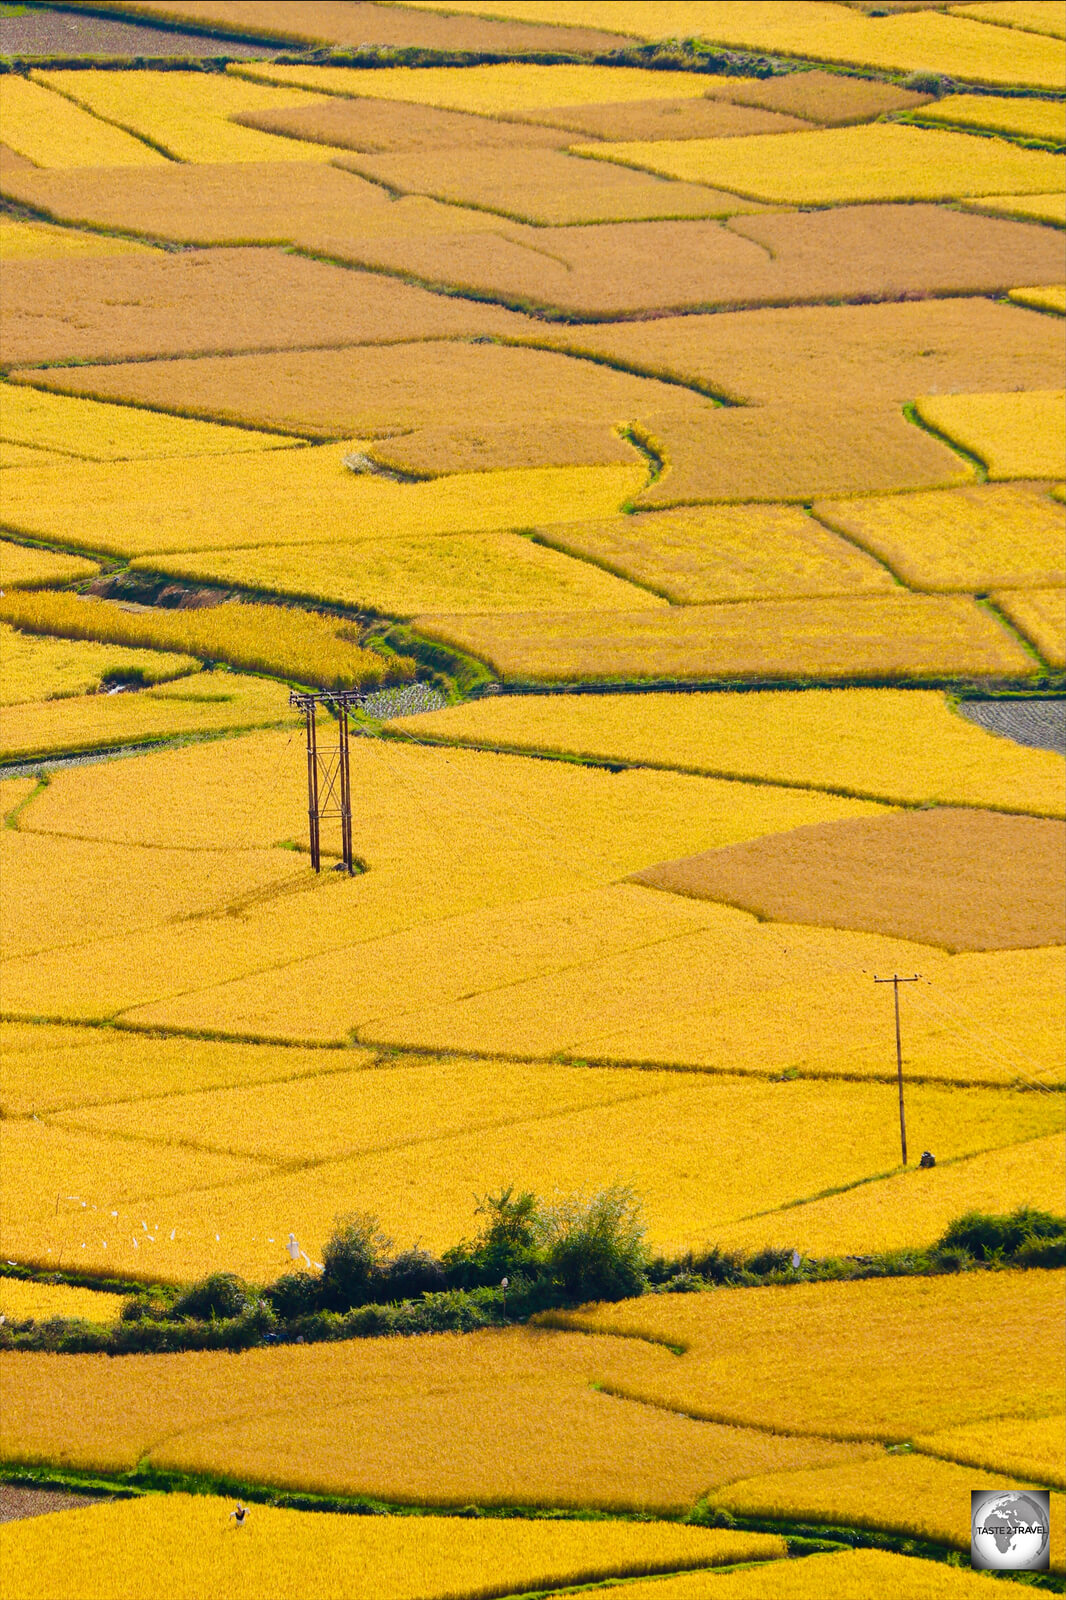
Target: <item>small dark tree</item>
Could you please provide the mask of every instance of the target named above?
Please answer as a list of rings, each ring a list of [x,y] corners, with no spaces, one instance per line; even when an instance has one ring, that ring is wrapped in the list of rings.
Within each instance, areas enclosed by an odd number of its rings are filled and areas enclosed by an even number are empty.
[[[331,1310],[344,1311],[363,1304],[374,1297],[373,1282],[382,1259],[391,1246],[391,1241],[381,1232],[378,1219],[370,1213],[356,1212],[336,1218],[333,1232],[323,1252],[322,1304]]]
[[[541,1268],[541,1248],[545,1233],[545,1221],[539,1200],[531,1191],[524,1191],[516,1195],[512,1185],[496,1193],[477,1198],[476,1213],[486,1219],[474,1243],[464,1243],[446,1252],[441,1261],[451,1285],[464,1288],[497,1284],[502,1277],[518,1274],[535,1275]]]
[[[173,1302],[172,1313],[177,1318],[192,1318],[205,1321],[236,1318],[242,1315],[250,1308],[252,1301],[243,1280],[233,1273],[219,1272],[210,1275],[194,1284]]]

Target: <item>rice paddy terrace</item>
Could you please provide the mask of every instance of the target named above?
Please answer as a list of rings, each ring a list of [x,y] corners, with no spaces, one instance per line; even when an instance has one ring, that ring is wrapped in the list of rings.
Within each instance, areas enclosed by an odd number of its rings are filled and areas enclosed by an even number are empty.
[[[14,1600],[193,1600],[298,1593],[330,1600],[474,1600],[590,1590],[628,1600],[961,1600],[988,1587],[968,1566],[970,1489],[1050,1492],[1050,1588],[1063,1573],[1062,1213],[1066,603],[1063,370],[1066,26],[1052,0],[910,5],[598,0],[145,0],[0,8],[0,694],[0,1136],[0,1594]],[[304,718],[289,692],[351,693],[352,875],[336,817],[323,821],[321,873],[310,870]],[[909,1162],[902,1144],[891,977],[899,987]]]

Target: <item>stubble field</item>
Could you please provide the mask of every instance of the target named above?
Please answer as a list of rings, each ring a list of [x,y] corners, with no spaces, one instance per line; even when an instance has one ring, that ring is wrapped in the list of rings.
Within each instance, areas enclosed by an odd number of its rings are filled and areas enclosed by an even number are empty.
[[[2,74],[0,360],[0,867],[0,1162],[0,1477],[118,1495],[3,1528],[4,1594],[47,1600],[175,1600],[301,1591],[327,1600],[486,1600],[589,1584],[635,1600],[939,1600],[988,1587],[964,1562],[971,1486],[1051,1490],[1051,1567],[1062,1569],[1061,1247],[1047,1231],[1062,1214],[1062,755],[994,732],[1019,704],[1053,724],[1066,660],[1062,498],[1063,29],[1056,7],[512,0],[393,5],[146,0],[121,23],[206,30],[203,59],[47,57]],[[323,871],[310,870],[306,731],[291,689],[368,693],[351,712],[352,875],[342,871],[335,711],[317,711]],[[636,1219],[635,1278],[575,1277],[561,1249],[614,1204]],[[384,1259],[338,1300],[336,1219],[374,1216]],[[473,1240],[528,1191],[541,1207],[533,1233],[485,1265]],[[1024,1244],[960,1246],[953,1224],[974,1211]],[[898,975],[909,1162],[903,1160],[891,976]],[[1008,711],[983,727],[966,716],[971,700]]]

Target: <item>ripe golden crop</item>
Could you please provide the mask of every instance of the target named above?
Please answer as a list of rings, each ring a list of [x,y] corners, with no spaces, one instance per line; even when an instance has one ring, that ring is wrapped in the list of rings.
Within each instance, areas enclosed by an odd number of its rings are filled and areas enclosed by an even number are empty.
[[[27,221],[5,215],[0,217],[0,260],[10,262],[23,260],[137,254],[146,254],[150,247],[135,241],[114,236],[54,226],[43,222]],[[29,81],[19,78],[20,84]]]
[[[294,717],[277,683],[225,673],[198,674],[194,684],[182,679],[130,694],[82,696],[21,706],[5,714],[0,754],[4,759],[27,758],[75,750],[103,749],[121,745],[155,741],[186,734],[201,734],[248,728],[293,725]]]
[[[635,1341],[656,1340],[685,1349],[681,1359],[659,1369],[666,1382],[629,1396],[720,1421],[842,1438],[905,1441],[921,1428],[931,1431],[998,1414],[1041,1417],[1062,1406],[1063,1378],[1056,1360],[1064,1281],[1061,1271],[1010,1271],[994,1274],[878,1279],[687,1296],[667,1296],[538,1315],[537,1325],[619,1335]],[[1048,1354],[1044,1370],[1032,1371],[1024,1388],[994,1393],[981,1380],[986,1351],[1010,1367],[1024,1348]],[[880,1463],[867,1471],[876,1483]]]
[[[54,1318],[87,1320],[96,1323],[116,1322],[122,1309],[122,1296],[59,1284],[40,1283],[0,1276],[0,1313],[9,1323],[32,1319],[41,1322]]]
[[[545,108],[639,101],[663,97],[664,81],[659,73],[647,70],[586,65],[543,65],[506,62],[453,70],[449,68],[387,68],[379,70],[252,63],[229,66],[231,76],[299,89],[358,97],[381,97],[489,116],[519,115]],[[667,84],[672,98],[701,98],[705,87],[698,77],[674,73]]]
[[[371,687],[412,678],[414,669],[408,658],[389,658],[361,647],[349,636],[356,630],[337,619],[292,608],[231,602],[211,607],[171,610],[161,608],[132,612],[118,603],[76,595],[37,592],[0,598],[0,616],[21,629],[79,640],[96,640],[147,647],[129,652],[131,669],[144,657],[144,676],[152,682],[153,663],[160,663],[154,676],[176,675],[173,663],[180,661],[179,671],[195,670],[189,657],[156,656],[155,651],[176,645],[207,660],[226,662],[240,670],[267,673],[326,688]],[[87,648],[49,641],[25,641],[28,649],[36,648],[46,660],[48,648],[59,655]],[[121,668],[123,651],[112,652]],[[223,681],[215,678],[214,688],[225,688]]]
[[[840,531],[885,562],[910,586],[928,590],[986,591],[997,586],[1011,589],[1049,586],[1066,582],[1063,513],[1043,490],[1027,484],[981,485],[945,491],[815,502],[814,515],[828,527]]]
[[[834,1600],[868,1600],[875,1595],[891,1595],[896,1600],[983,1600],[988,1588],[982,1573],[947,1566],[942,1562],[914,1558],[876,1549],[860,1549],[775,1563],[761,1568],[743,1568],[707,1577],[698,1573],[634,1582],[626,1589],[604,1590],[605,1600],[822,1600],[830,1594]]]
[[[1061,669],[1066,666],[1066,596],[1061,588],[998,591],[992,597],[1002,611],[1036,647],[1044,659],[1051,667]]]
[[[741,1248],[759,1249],[772,1242],[813,1254],[845,1253],[908,1248],[918,1243],[931,1244],[955,1218],[970,1210],[999,1213],[1024,1205],[1056,1213],[1061,1211],[1061,1177],[1064,1149],[1061,1135],[1049,1135],[934,1168],[891,1177],[793,1209],[721,1229],[722,1243]]]
[[[347,470],[342,458],[353,449],[350,444],[215,457],[201,461],[193,474],[183,460],[72,465],[58,480],[51,470],[20,470],[17,483],[4,487],[7,526],[26,533],[69,540],[73,531],[88,547],[121,554],[351,543],[356,540],[504,529],[609,515],[642,486],[646,476],[645,464],[540,469],[460,474],[427,483],[397,483]],[[307,553],[308,584],[315,567],[314,552]]]
[[[577,614],[475,616],[439,614],[415,618],[418,632],[481,658],[507,682],[609,680],[723,681],[897,677],[1027,675],[1033,671],[1032,659],[1001,625],[967,597],[903,595],[898,592],[841,599],[763,601],[627,613]]]
[[[543,1194],[568,1193],[625,1179],[642,1195],[655,1248],[695,1248],[732,1231],[731,1220],[764,1211],[775,1239],[786,1236],[793,1216],[802,1235],[803,1196],[859,1182],[898,1163],[898,1137],[887,1087],[814,1081],[771,1089],[764,1081],[726,1077],[683,1079],[668,1073],[504,1063],[425,1065],[401,1059],[396,1065],[301,1079],[293,1084],[229,1089],[63,1112],[56,1124],[109,1140],[155,1138],[165,1147],[222,1151],[262,1162],[262,1177],[222,1190],[171,1196],[158,1202],[159,1235],[151,1256],[157,1273],[171,1280],[194,1275],[200,1253],[255,1279],[270,1279],[285,1266],[283,1243],[290,1229],[317,1260],[337,1214],[348,1209],[372,1209],[402,1249],[417,1239],[437,1251],[476,1231],[475,1197],[515,1182]],[[998,1141],[1025,1140],[1063,1122],[1059,1096],[911,1086],[908,1104],[912,1141],[935,1149],[944,1161],[987,1144],[992,1119]],[[112,1266],[137,1267],[128,1238],[109,1243]],[[817,1125],[821,1131],[817,1152],[793,1130]],[[913,1218],[907,1244],[927,1242],[929,1229]],[[758,1223],[744,1223],[744,1236],[759,1235]],[[14,1163],[8,1182],[17,1186],[20,1168]],[[1011,1193],[1008,1159],[1004,1194]]]
[[[821,527],[796,506],[687,507],[671,511],[549,527],[539,537],[545,543],[640,584],[676,603],[687,604],[739,599],[772,599],[803,594],[818,597],[892,588],[892,578],[880,565]]]
[[[1066,193],[1015,195],[999,195],[961,202],[963,209],[1025,220],[1034,220],[1066,227]]]
[[[976,4],[955,6],[952,13],[973,17],[978,20],[1016,28],[1061,39],[1066,35],[1066,27],[1056,0],[979,0]]]
[[[391,725],[415,737],[515,750],[548,751],[700,773],[762,780],[771,784],[802,784],[891,803],[952,803],[1055,816],[1066,815],[1066,784],[1061,759],[1053,752],[1028,749],[990,733],[957,714],[939,691],[888,689],[839,689],[750,693],[493,697],[423,714]],[[717,528],[720,512],[689,514],[713,517]]]
[[[590,563],[580,561],[509,532],[402,537],[324,546],[320,562],[316,546],[280,546],[143,557],[135,564],[139,570],[157,571],[192,580],[213,580],[356,607],[361,611],[408,619],[426,611],[534,614],[564,610],[577,613],[665,609],[665,601]],[[376,664],[381,682],[391,663],[366,651],[357,651],[372,671]],[[301,676],[308,681],[327,681],[307,670]],[[374,682],[364,667],[362,682]],[[303,663],[293,660],[288,671]]]
[[[13,1461],[46,1460],[123,1470],[146,1455],[160,1467],[429,1506],[580,1506],[677,1514],[691,1507],[710,1486],[760,1474],[871,1458],[877,1447],[706,1424],[599,1390],[653,1381],[678,1360],[664,1348],[641,1342],[522,1328],[511,1331],[250,1350],[238,1357],[209,1353],[116,1360],[88,1357],[0,1356],[4,1457]]]
[[[1026,100],[1014,97],[997,98],[984,95],[952,94],[922,109],[920,120],[1028,137],[1061,144],[1066,142],[1066,107],[1061,103],[1039,100]]]
[[[1016,303],[1066,316],[1066,285],[1050,285],[1045,287],[1023,288],[1010,291],[1008,298]]]
[[[1060,89],[1065,55],[1057,40],[1012,29],[1007,32],[969,19],[920,10],[877,19],[857,13],[842,15],[838,6],[806,0],[780,0],[753,8],[748,0],[660,0],[653,15],[641,0],[478,0],[456,0],[449,10],[563,25],[576,22],[642,38],[699,36],[708,42],[811,59],[855,64],[901,72],[926,69],[971,81]],[[436,0],[410,0],[414,9],[432,9]]]
[[[0,538],[0,590],[31,589],[57,583],[67,583],[96,576],[100,569],[95,562],[46,549],[22,545]],[[37,456],[37,452],[26,452],[32,458]]]
[[[619,163],[691,183],[702,183],[764,202],[791,205],[820,205],[863,202],[933,201],[1002,192],[1043,193],[1060,189],[1066,176],[1066,163],[1056,154],[944,130],[923,129],[896,123],[873,123],[860,126],[726,139],[605,143],[574,146],[576,154]]]
[[[337,152],[326,147],[282,138],[233,124],[233,113],[307,103],[308,96],[220,74],[142,70],[93,73],[60,70],[34,72],[34,82],[49,88],[104,121],[100,125],[118,124],[133,131],[174,160],[192,162],[329,161]],[[98,157],[93,165],[119,164]],[[151,151],[154,160],[161,160],[155,149]]]
[[[1053,478],[1061,474],[1066,447],[1066,416],[1062,391],[1049,390],[1017,393],[926,396],[917,401],[915,410],[924,421],[986,463],[991,480]]]
[[[6,706],[95,694],[105,680],[126,681],[154,684],[196,673],[200,664],[188,655],[118,647],[91,641],[45,638],[30,636],[0,622],[0,645],[3,660],[0,675],[0,705]],[[0,602],[17,612],[18,600],[29,599],[32,605],[38,596],[10,596]]]
[[[19,73],[4,88],[4,138],[9,147],[30,159],[36,167],[51,168],[164,165],[166,159],[149,145],[108,121],[103,121],[61,95]]]
[[[437,1518],[317,1516],[261,1505],[253,1506],[246,1526],[239,1528],[230,1519],[233,1503],[212,1496],[155,1495],[79,1509],[41,1526],[38,1518],[3,1528],[5,1580],[23,1600],[55,1600],[68,1591],[72,1565],[77,1565],[83,1600],[126,1600],[131,1574],[136,1572],[139,1600],[190,1600],[210,1592],[236,1600],[256,1600],[265,1593],[302,1594],[313,1600],[342,1591],[348,1600],[464,1600],[507,1588],[529,1590],[743,1562],[772,1561],[787,1554],[784,1541],[774,1536],[688,1528],[673,1524],[496,1519],[466,1522]]]
[[[170,457],[195,457],[240,451],[262,451],[288,447],[297,442],[286,437],[159,414],[155,412],[45,392],[22,385],[4,385],[0,434],[3,439],[84,459],[100,461]]]
[[[993,1472],[1007,1473],[1026,1481],[1066,1489],[1066,1474],[1062,1459],[1062,1440],[1066,1417],[1060,1413],[1041,1418],[1004,1418],[967,1424],[959,1428],[916,1438],[915,1446],[929,1454]]]
[[[880,1460],[786,1474],[734,1484],[716,1495],[718,1502],[743,1515],[798,1520],[832,1526],[855,1526],[888,1530],[966,1551],[971,1543],[969,1494],[974,1484],[974,1469],[915,1453],[886,1456]],[[1063,1495],[1053,1493],[1051,1513],[1051,1567],[1058,1572],[1063,1568]],[[980,1488],[1010,1490],[1019,1486],[1011,1474],[982,1475]]]
[[[368,1067],[376,1059],[372,1052],[355,1049],[340,1053],[250,1044],[147,1035],[136,1032],[57,1025],[0,1022],[1,1065],[0,1090],[4,1117],[16,1117],[108,1103],[216,1088],[233,1088],[263,1082],[286,1084],[302,1076]]]

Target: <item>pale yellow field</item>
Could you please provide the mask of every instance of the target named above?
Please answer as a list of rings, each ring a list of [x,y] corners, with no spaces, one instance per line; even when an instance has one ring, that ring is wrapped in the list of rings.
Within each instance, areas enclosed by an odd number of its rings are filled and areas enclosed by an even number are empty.
[[[1066,1416],[1059,1413],[1042,1418],[1001,1418],[994,1421],[969,1424],[959,1428],[916,1438],[916,1447],[930,1454],[989,1471],[1012,1474],[1024,1481],[1066,1489],[1066,1471],[1063,1464],[1063,1437],[1066,1430]]]
[[[16,468],[69,466],[71,457],[25,445],[0,440],[0,468],[6,472]]]
[[[172,457],[192,457],[283,448],[296,442],[284,436],[220,425],[42,391],[21,384],[5,386],[0,401],[0,438],[89,460],[104,461]]]
[[[1045,287],[1025,288],[1010,291],[1009,298],[1014,302],[1041,310],[1066,315],[1066,285],[1050,285]]]
[[[964,17],[945,16],[925,9],[877,19],[854,12],[842,16],[840,6],[808,0],[658,0],[653,14],[642,0],[455,0],[449,10],[529,21],[603,28],[644,38],[699,37],[709,42],[812,59],[852,63],[893,71],[932,70],[966,80],[1060,89],[1066,59],[1058,42],[1019,31],[1001,32]],[[416,8],[433,9],[437,0],[409,0]]]
[[[251,452],[202,460],[193,474],[182,460],[71,465],[59,480],[49,471],[23,470],[5,492],[5,520],[11,529],[69,542],[73,534],[90,548],[130,555],[199,549],[342,543],[362,539],[504,529],[609,516],[642,487],[646,474],[643,464],[539,469],[462,474],[427,483],[396,483],[345,469],[343,457],[361,446],[349,444],[307,449]],[[308,553],[308,572],[314,571],[315,557]]]
[[[952,14],[972,17],[977,20],[1049,35],[1058,38],[1066,37],[1066,26],[1058,0],[977,0],[978,3],[950,6]]]
[[[891,575],[852,546],[824,530],[798,507],[772,506],[694,507],[595,522],[556,525],[537,535],[547,544],[605,568],[677,603],[686,604],[738,599],[768,599],[801,594],[818,597],[892,588]]]
[[[916,410],[924,421],[986,463],[990,479],[1029,479],[1054,477],[1061,474],[1066,447],[1066,408],[1062,391],[1023,392],[1019,393],[926,396],[916,401]]]
[[[190,1275],[199,1253],[219,1254],[213,1236],[223,1233],[226,1263],[249,1278],[270,1279],[282,1269],[288,1229],[317,1260],[339,1209],[373,1209],[401,1248],[417,1239],[437,1251],[476,1231],[475,1197],[514,1182],[547,1195],[600,1187],[624,1178],[644,1197],[650,1239],[656,1248],[693,1248],[731,1232],[730,1219],[796,1202],[811,1193],[896,1166],[899,1136],[889,1110],[890,1091],[879,1085],[802,1082],[772,1087],[750,1079],[680,1080],[673,1074],[493,1063],[426,1065],[402,1061],[395,1066],[302,1079],[292,1084],[218,1091],[63,1112],[54,1125],[110,1139],[151,1140],[176,1149],[216,1150],[264,1162],[261,1181],[158,1201],[154,1271],[171,1280]],[[949,1161],[954,1154],[1062,1126],[1061,1096],[919,1086],[910,1089],[911,1137]],[[135,1270],[131,1242],[110,1240],[107,1260]],[[6,1184],[21,1198],[22,1167],[11,1160]],[[776,1238],[802,1208],[769,1218]],[[812,1151],[804,1129],[820,1127],[818,1150]],[[71,1241],[77,1218],[60,1228],[57,1236]]]
[[[830,1594],[834,1600],[870,1600],[871,1595],[891,1595],[896,1600],[981,1600],[988,1592],[984,1574],[950,1567],[943,1563],[872,1549],[861,1549],[775,1563],[764,1568],[740,1569],[716,1575],[692,1574],[630,1583],[627,1587],[605,1588],[606,1600],[822,1600]]]
[[[0,1313],[8,1323],[32,1319],[41,1322],[54,1318],[81,1319],[96,1323],[109,1323],[118,1321],[124,1299],[119,1295],[59,1284],[38,1283],[0,1276]]]
[[[154,1495],[69,1511],[42,1523],[38,1518],[3,1528],[5,1583],[16,1585],[20,1600],[56,1600],[68,1592],[72,1566],[85,1575],[82,1600],[128,1600],[131,1573],[137,1573],[138,1600],[194,1600],[205,1594],[224,1594],[232,1600],[257,1600],[265,1594],[337,1595],[340,1582],[347,1600],[437,1600],[480,1595],[501,1584],[518,1591],[779,1558],[787,1553],[782,1538],[651,1523],[507,1520],[459,1522],[455,1519],[319,1516],[265,1506],[254,1506],[246,1528],[231,1523],[232,1502],[210,1496]]]
[[[843,1438],[906,1441],[921,1428],[929,1431],[996,1416],[1043,1417],[1059,1407],[1064,1375],[1050,1353],[1058,1348],[1064,1283],[1061,1271],[1006,1272],[927,1278],[876,1279],[685,1296],[664,1296],[539,1315],[537,1325],[620,1335],[635,1341],[659,1341],[684,1348],[683,1357],[658,1368],[665,1383],[631,1396],[714,1420]],[[1043,1372],[1029,1359],[1025,1386],[996,1391],[982,1381],[985,1356],[1012,1370],[1027,1348],[1049,1354]],[[968,1528],[969,1502],[960,1511]]]
[[[990,214],[1048,223],[1066,227],[1066,192],[1034,195],[1004,195],[988,196],[978,200],[962,201],[964,209],[986,212]]]
[[[105,640],[111,643],[147,647],[147,651],[134,650],[132,660],[146,653],[148,662],[173,660],[153,653],[174,645],[196,653],[201,659],[331,688],[371,687],[413,675],[413,664],[389,659],[358,644],[358,628],[337,618],[287,607],[228,602],[220,605],[172,610],[160,607],[131,612],[118,603],[88,596],[39,592],[0,598],[0,617],[36,635],[53,634],[76,640]],[[44,655],[47,648],[62,649],[56,640],[37,637],[31,641]],[[284,701],[284,689],[278,685],[279,705]],[[188,661],[184,670],[195,670]]]
[[[107,121],[103,121],[61,95],[21,74],[9,74],[4,86],[4,142],[39,167],[54,168],[165,165],[165,158],[148,144]],[[83,81],[89,76],[82,73],[76,76]]]
[[[594,624],[582,613],[483,615],[442,614],[417,617],[418,632],[477,656],[506,681],[561,682],[607,680],[725,681],[894,677],[1029,675],[1033,669],[1031,658],[995,619],[964,596],[917,596],[896,592],[845,599],[781,600],[597,615]]]
[[[58,583],[67,583],[93,577],[100,571],[98,564],[81,557],[72,556],[42,548],[20,545],[5,539],[0,539],[0,589],[36,588]]]
[[[716,1495],[717,1502],[742,1515],[788,1518],[832,1526],[856,1526],[890,1530],[967,1551],[970,1546],[970,1492],[975,1485],[973,1469],[919,1454],[900,1454],[875,1461],[770,1477],[736,1484]],[[1063,1495],[1053,1493],[1051,1512],[1051,1568],[1063,1570]],[[1011,1474],[982,1474],[979,1488],[1011,1490],[1021,1487]]]
[[[937,690],[841,689],[747,693],[495,697],[403,719],[390,725],[397,734],[521,750],[543,750],[785,784],[805,784],[893,803],[954,803],[1057,816],[1066,815],[1066,769],[1054,752],[1027,749],[994,735],[954,713],[947,698]]]
[[[285,691],[273,682],[226,673],[212,673],[131,693],[86,696],[22,706],[5,714],[0,754],[7,759],[86,749],[99,749],[190,734],[295,724]]]
[[[291,140],[236,125],[229,119],[237,112],[280,108],[311,103],[310,96],[291,90],[285,91],[225,75],[170,71],[126,71],[92,72],[59,70],[34,72],[34,82],[49,87],[87,111],[133,132],[174,160],[192,162],[330,161],[339,152],[326,146]],[[108,164],[97,158],[95,166]],[[153,160],[162,159],[152,150]]]
[[[985,484],[942,492],[815,502],[814,513],[818,519],[873,553],[912,587],[933,591],[1041,588],[1066,583],[1066,518],[1041,486]]]
[[[114,236],[55,226],[42,222],[22,220],[5,215],[0,217],[0,260],[11,261],[109,256],[147,253],[150,247],[139,242]],[[21,78],[19,82],[24,84],[29,81]]]
[[[867,1252],[932,1243],[953,1219],[971,1210],[999,1213],[1028,1205],[1060,1215],[1064,1147],[1061,1135],[1052,1135],[926,1171],[915,1170],[800,1207],[721,1229],[723,1243],[754,1250],[775,1242],[813,1254]],[[939,1157],[938,1149],[916,1137],[910,1148],[912,1153],[928,1147]]]
[[[105,679],[153,684],[188,676],[199,671],[199,663],[188,655],[127,648],[90,641],[41,637],[20,632],[0,621],[0,706],[9,706],[75,696],[95,695]],[[10,731],[5,716],[5,739]]]
[[[665,84],[660,73],[638,69],[582,65],[544,65],[506,62],[492,65],[456,68],[388,68],[371,70],[336,67],[282,65],[274,63],[242,63],[228,68],[232,76],[328,94],[400,100],[489,116],[504,116],[542,109],[609,103],[616,104],[662,98]],[[698,76],[673,74],[665,87],[673,99],[702,98],[707,87]],[[299,103],[311,103],[305,94]]]
[[[945,124],[1017,135],[1059,143],[1066,142],[1066,106],[1059,102],[1013,98],[998,98],[982,95],[952,94],[920,110],[919,119]]]
[[[1041,590],[1019,591],[997,591],[992,598],[1002,611],[1036,647],[1049,666],[1060,669],[1066,666],[1066,595],[1061,588]]]
[[[549,1505],[682,1513],[710,1486],[753,1475],[872,1458],[876,1448],[821,1439],[778,1437],[742,1427],[715,1426],[599,1392],[598,1386],[653,1382],[678,1359],[660,1346],[517,1327],[506,1331],[406,1339],[370,1339],[224,1355],[151,1356],[128,1362],[94,1357],[0,1356],[0,1380],[5,1426],[1,1447],[6,1460],[51,1460],[122,1470],[146,1454],[160,1466],[228,1473],[242,1479],[428,1505]]]
[[[433,611],[476,613],[599,612],[665,609],[664,600],[593,564],[541,546],[511,532],[405,537],[325,546],[322,561],[315,560],[319,547],[284,546],[144,557],[135,566],[195,580],[231,582],[283,594],[293,594],[357,607],[361,611],[407,618]]]
[[[80,1107],[265,1082],[285,1084],[304,1076],[356,1070],[375,1061],[374,1053],[361,1050],[333,1052],[153,1036],[121,1030],[0,1022],[0,1099],[5,1117],[18,1117]]]
[[[690,183],[702,183],[766,202],[791,205],[816,205],[879,201],[930,201],[1004,192],[1057,192],[1066,178],[1066,162],[1054,154],[958,133],[885,123],[843,128],[712,140],[628,142],[574,146],[576,153],[647,170]]]

